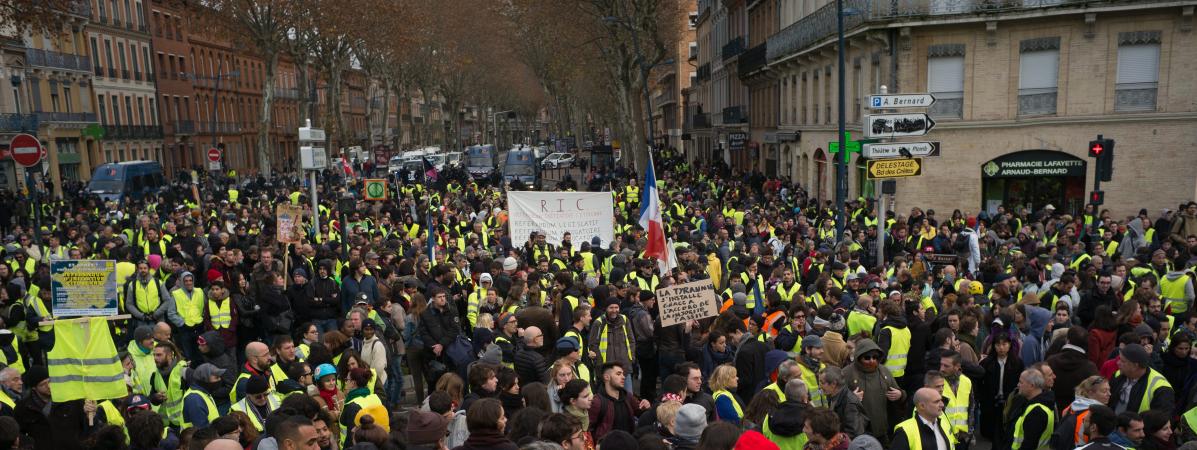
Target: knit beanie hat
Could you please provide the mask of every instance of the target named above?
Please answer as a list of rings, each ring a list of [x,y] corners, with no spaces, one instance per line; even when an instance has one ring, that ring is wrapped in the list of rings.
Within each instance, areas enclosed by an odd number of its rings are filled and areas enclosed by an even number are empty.
[[[675,434],[680,437],[692,441],[696,441],[700,438],[703,431],[707,425],[707,415],[705,407],[695,404],[686,404],[679,409],[675,420]]]
[[[762,434],[756,431],[749,430],[741,434],[734,447],[734,450],[779,450],[779,446],[768,439]]]

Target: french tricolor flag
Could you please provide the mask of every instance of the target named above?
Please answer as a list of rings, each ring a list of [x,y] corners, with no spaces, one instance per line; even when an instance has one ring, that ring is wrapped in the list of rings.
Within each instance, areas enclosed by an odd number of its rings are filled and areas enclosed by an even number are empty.
[[[654,164],[650,153],[641,202],[641,207],[639,223],[647,233],[647,242],[643,257],[658,259],[662,275],[670,268],[669,247],[664,233],[663,220],[656,182]]]

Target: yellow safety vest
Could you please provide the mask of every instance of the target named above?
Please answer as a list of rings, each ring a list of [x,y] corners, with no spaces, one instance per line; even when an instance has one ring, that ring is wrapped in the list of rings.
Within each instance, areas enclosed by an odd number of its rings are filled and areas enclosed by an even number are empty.
[[[609,325],[604,317],[600,317],[602,329],[600,335],[599,352],[600,364],[605,364],[607,359],[608,337],[608,333]],[[634,361],[633,352],[633,347],[630,338],[630,331],[627,317],[621,313],[622,325],[624,332],[625,342],[628,353],[628,361]]]
[[[1147,377],[1147,385],[1141,400],[1140,406],[1137,412],[1141,413],[1150,409],[1151,400],[1155,397],[1157,391],[1162,388],[1173,388],[1163,375],[1153,369],[1148,368]]]
[[[785,288],[783,283],[780,283],[775,286],[775,290],[777,291],[783,302],[788,304],[792,302],[793,298],[801,291],[801,284],[796,282],[789,288]]]
[[[826,366],[824,363],[820,362],[817,370],[813,370],[800,362],[798,365],[801,377],[807,386],[811,399],[811,404],[816,407],[823,406],[828,406],[825,393],[820,389],[818,381],[818,373],[822,371]]]
[[[232,300],[227,298],[222,302],[218,303],[211,300],[207,301],[210,320],[213,328],[217,330],[228,328],[231,326],[232,318],[230,305]]]
[[[117,354],[107,322],[103,317],[93,317],[85,322],[62,322],[54,325],[55,344],[48,354],[49,379],[53,387],[52,400],[57,403],[86,398],[96,399],[122,398],[128,395],[123,368]]]
[[[160,373],[155,371],[157,388],[161,388],[166,398],[164,402],[156,407],[156,411],[163,416],[168,425],[177,427],[182,425],[182,401],[184,396],[182,375],[188,366],[188,362],[184,360],[177,362],[171,370],[167,379],[163,384]]]
[[[250,398],[246,397],[231,406],[231,410],[241,412],[248,416],[254,427],[260,432],[264,430],[264,423],[265,417],[258,417],[255,409],[249,404]],[[267,395],[268,407],[268,411],[275,411],[279,406],[280,401],[273,395]]]
[[[135,296],[134,302],[139,311],[145,314],[150,314],[157,310],[161,303],[160,296],[158,290],[158,280],[152,277],[144,285],[138,280],[134,280]]]
[[[782,436],[775,433],[771,428],[770,421],[772,414],[766,416],[763,426],[762,432],[770,441],[774,443],[782,450],[804,450],[809,439],[805,433],[800,433],[793,436]]]
[[[206,407],[206,415],[209,424],[217,418],[219,417],[219,413],[211,395],[206,392],[194,389],[188,389],[183,397],[184,401],[190,396],[197,395],[201,397]],[[183,416],[181,430],[191,428],[195,425],[187,421],[186,416]],[[186,407],[184,404],[184,410]]]
[[[968,432],[968,418],[972,387],[972,382],[966,375],[960,374],[957,388],[954,392],[950,383],[945,382],[943,393],[944,397],[948,400],[945,406],[945,413],[951,425],[951,432]]]
[[[891,344],[886,357],[885,366],[891,373],[896,378],[904,375],[907,364],[907,359],[911,344],[911,333],[909,328],[898,328],[890,326],[886,326],[882,328],[891,330]]]
[[[1054,431],[1055,417],[1054,412],[1043,404],[1035,403],[1028,407],[1016,422],[1015,427],[1012,446],[1012,450],[1050,449],[1049,443],[1050,438]],[[1048,419],[1048,424],[1043,433],[1034,446],[1023,447],[1023,444],[1026,438],[1023,434],[1023,423],[1027,416],[1036,408],[1044,412]]]
[[[1182,418],[1190,431],[1197,432],[1197,407],[1194,407],[1182,415]]]
[[[133,378],[133,392],[139,394],[147,396],[151,395],[153,375],[156,371],[156,366],[152,350],[149,352],[143,352],[136,341],[130,341],[127,346],[126,350],[134,361]]]
[[[467,298],[467,318],[471,330],[476,327],[480,305],[487,294],[487,289],[479,287],[480,288],[469,294]]]
[[[346,409],[350,405],[355,404],[359,405],[360,409],[364,410],[372,406],[383,406],[381,399],[375,394],[372,393],[362,397],[355,398],[345,405]],[[344,425],[340,425],[340,436],[345,436],[348,434],[348,430]],[[372,388],[370,391],[373,392]]]
[[[764,302],[765,290],[765,285],[761,274],[758,273],[755,279],[750,278],[747,272],[741,272],[740,277],[745,286],[746,300],[746,308],[750,311],[754,309],[759,295],[759,300]],[[754,283],[755,281],[756,287],[754,288]]]
[[[1164,301],[1166,307],[1170,307],[1173,314],[1180,314],[1188,311],[1189,305],[1185,298],[1186,287],[1190,282],[1190,276],[1185,274],[1174,280],[1170,279],[1166,276],[1159,279],[1160,296]]]
[[[787,398],[784,392],[778,384],[774,382],[762,389],[774,392],[778,396],[779,402],[785,402]]]
[[[21,353],[20,339],[14,339],[12,343],[14,351],[14,359],[10,360],[3,356],[4,352],[0,352],[0,357],[7,366],[16,369],[22,375],[25,371],[25,367]]]
[[[229,201],[229,202],[235,204],[238,202],[239,192],[237,189],[229,189],[227,190]]]
[[[847,318],[847,325],[850,336],[855,336],[862,333],[867,336],[871,336],[873,330],[877,321],[876,317],[860,311],[853,310],[848,313]]]
[[[7,393],[0,389],[0,403],[7,405],[11,409],[15,409],[15,402]]]
[[[172,291],[172,295],[175,301],[177,311],[184,320],[186,326],[195,326],[202,323],[202,309],[205,296],[201,289],[193,288],[190,296],[183,292],[183,288],[179,288]]]
[[[743,418],[743,412],[740,404],[732,394],[726,390],[719,390],[714,392],[713,397],[715,401],[722,397],[726,396],[731,402],[738,416],[737,419]]]
[[[922,450],[921,434],[919,430],[919,418],[916,416],[906,420],[895,426],[895,431],[900,431],[906,436],[909,450]],[[944,433],[945,442],[950,450],[954,449],[956,439],[953,434],[946,432],[949,427],[942,415],[935,421],[940,428],[940,432]]]

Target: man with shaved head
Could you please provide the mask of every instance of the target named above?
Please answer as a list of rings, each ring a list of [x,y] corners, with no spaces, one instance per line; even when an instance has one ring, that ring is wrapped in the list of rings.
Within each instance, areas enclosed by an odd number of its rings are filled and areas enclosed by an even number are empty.
[[[235,403],[245,397],[245,390],[247,381],[254,375],[259,375],[264,377],[269,381],[269,385],[273,390],[278,380],[274,380],[273,373],[270,369],[274,362],[270,355],[268,346],[264,343],[255,341],[246,345],[246,362],[242,368],[240,373],[234,384],[230,399],[231,403]]]
[[[541,329],[535,326],[531,326],[524,329],[523,337],[524,345],[515,355],[515,368],[521,385],[533,382],[547,383],[548,364],[542,353],[544,345],[544,335]]]
[[[172,333],[170,325],[165,322],[160,321],[154,325],[152,334],[155,341],[159,343],[171,341]]]
[[[204,450],[243,450],[243,447],[237,441],[229,439],[225,439],[217,439],[210,442],[204,447]]]
[[[944,406],[942,395],[933,388],[924,387],[917,390],[913,398],[916,412],[915,416],[898,424],[889,450],[909,450],[913,449],[936,450],[954,450],[954,444],[949,433],[950,425],[941,416]]]

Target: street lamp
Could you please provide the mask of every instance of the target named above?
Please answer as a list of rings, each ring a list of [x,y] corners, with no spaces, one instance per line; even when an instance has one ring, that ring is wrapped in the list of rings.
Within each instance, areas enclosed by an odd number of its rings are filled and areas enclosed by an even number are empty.
[[[222,73],[224,59],[220,58],[216,69],[217,75],[207,76],[197,75],[193,73],[179,72],[179,76],[195,81],[202,79],[215,81],[213,88],[214,92],[219,91],[221,80],[228,78],[239,78],[239,70],[234,70],[226,73]],[[216,118],[218,97],[214,95],[211,102],[210,125],[210,130],[212,133],[212,141],[211,148],[217,148]]]
[[[492,125],[492,134],[494,138],[494,145],[496,146],[496,150],[500,150],[502,148],[499,144],[499,136],[497,126],[497,115],[511,113],[515,110],[506,110],[504,111],[493,112],[489,115],[491,115]]]

